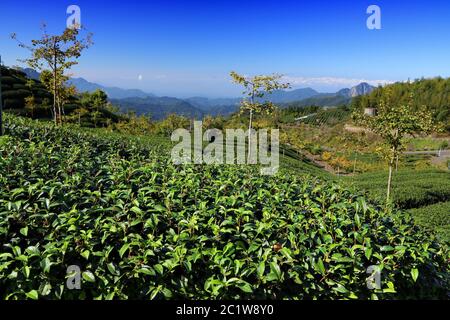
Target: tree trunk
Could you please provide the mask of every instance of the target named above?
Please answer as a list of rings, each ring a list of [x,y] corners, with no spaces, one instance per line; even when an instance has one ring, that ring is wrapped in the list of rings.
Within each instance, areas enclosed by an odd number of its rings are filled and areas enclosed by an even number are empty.
[[[253,111],[254,110],[250,109],[250,117],[249,121],[248,136],[248,158],[247,162],[249,162],[251,158],[251,139],[252,121]]]
[[[388,182],[386,200],[386,205],[389,205],[391,192],[392,186],[392,177],[393,173],[394,163],[397,159],[397,163],[396,168],[398,165],[398,144],[394,144],[392,147],[392,153],[389,159],[389,171]],[[394,133],[394,137],[395,141],[397,141],[399,133],[398,129],[396,129]]]
[[[58,106],[59,120],[59,124],[62,125],[62,114],[63,114],[62,110],[62,106],[61,99],[58,98]]]
[[[388,178],[387,193],[386,204],[388,204],[390,200],[391,186],[392,180],[393,164],[393,160],[390,160],[389,165],[389,174]]]
[[[54,73],[53,96],[53,107],[54,121],[56,125],[57,123],[57,117],[58,119],[57,112],[57,100],[56,95],[57,97],[56,88],[56,76]]]
[[[56,125],[58,124],[58,120],[57,101],[57,90],[56,85],[57,65],[57,60],[56,54],[57,56],[56,49],[56,42],[54,42],[53,49],[54,56],[53,71],[53,104],[54,116],[54,120]]]

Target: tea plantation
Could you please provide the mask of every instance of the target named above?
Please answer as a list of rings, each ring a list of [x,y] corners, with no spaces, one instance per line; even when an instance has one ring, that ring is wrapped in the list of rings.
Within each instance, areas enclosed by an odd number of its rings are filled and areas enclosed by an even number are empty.
[[[436,241],[433,235],[417,226],[403,211],[385,212],[381,207],[353,191],[299,172],[286,170],[273,177],[259,175],[258,168],[247,166],[174,166],[170,160],[170,144],[156,137],[143,139],[99,131],[89,131],[66,126],[61,128],[25,119],[6,116],[6,136],[0,139],[0,299],[175,299],[179,298],[210,299],[366,299],[448,298],[449,289],[448,247]],[[82,272],[81,290],[69,290],[66,286],[67,268],[70,264],[79,266]],[[381,289],[369,290],[366,284],[366,268],[377,264],[381,270]]]
[[[408,210],[419,224],[428,229],[436,231],[441,240],[450,243],[450,172],[434,169],[424,169],[420,170],[404,169],[394,173],[393,180],[393,188],[394,202],[397,207]],[[346,178],[346,181],[361,190],[367,190],[370,197],[381,200],[385,198],[387,176],[387,172],[372,172]]]

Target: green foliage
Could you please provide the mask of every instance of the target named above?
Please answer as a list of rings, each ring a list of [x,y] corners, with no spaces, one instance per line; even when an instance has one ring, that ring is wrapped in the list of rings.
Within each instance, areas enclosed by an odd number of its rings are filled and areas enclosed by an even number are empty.
[[[260,100],[264,98],[269,94],[276,90],[285,89],[290,87],[290,84],[280,83],[282,76],[277,74],[271,75],[262,75],[251,77],[242,76],[233,71],[230,74],[232,81],[244,87],[243,94],[246,98],[241,101],[241,112],[250,112],[250,124],[249,128],[251,129],[251,117],[253,113],[264,113],[268,114],[272,113],[275,107],[270,101],[265,101],[261,102]]]
[[[276,177],[260,176],[256,168],[249,166],[173,166],[167,155],[170,144],[139,140],[121,135],[84,132],[67,126],[59,127],[6,116],[6,132],[9,136],[0,140],[0,296],[4,299],[126,299],[177,299],[181,298],[210,299],[296,299],[445,298],[448,290],[448,249],[433,240],[433,236],[423,231],[400,212],[386,213],[375,204],[368,203],[361,195],[331,183],[324,183],[314,178],[282,173]],[[81,290],[68,290],[65,286],[66,269],[70,265],[79,265],[83,273]],[[372,291],[366,288],[366,268],[378,264],[382,271],[382,290]]]
[[[99,89],[92,92],[84,92],[80,94],[77,103],[72,105],[73,107],[66,105],[66,109],[69,109],[70,115],[65,117],[65,121],[77,123],[81,126],[94,127],[106,127],[125,119],[126,118],[118,114],[118,109],[113,106],[109,103],[107,94],[103,91]]]
[[[79,39],[81,26],[77,26],[72,28],[66,28],[60,35],[48,35],[45,24],[43,27],[43,33],[41,38],[32,40],[30,46],[19,41],[19,46],[30,51],[31,57],[22,61],[35,70],[41,71],[41,81],[53,95],[53,115],[55,123],[61,124],[63,120],[65,102],[66,103],[75,92],[74,86],[67,86],[67,81],[70,77],[64,73],[73,66],[78,64],[77,59],[81,56],[81,52],[92,44],[91,38],[91,34],[87,35],[86,39]],[[11,38],[17,40],[16,34],[12,33]]]
[[[28,82],[30,81],[23,72],[2,66],[2,93],[4,100],[4,109],[14,109],[14,111],[25,114],[25,98],[32,96],[34,96],[36,107],[34,114],[35,117],[48,118],[51,116],[50,111],[42,106],[44,100],[53,98],[42,83],[38,81]]]
[[[394,175],[393,182],[393,201],[399,208],[406,209],[416,208],[433,204],[439,202],[450,200],[450,174],[449,172],[432,169],[422,170],[400,170]],[[346,179],[360,189],[369,191],[373,198],[381,199],[383,197],[386,185],[386,181],[388,174],[385,170],[381,172],[374,172],[361,174],[356,176],[349,177]]]
[[[151,134],[155,131],[155,127],[150,118],[143,115],[137,116],[134,114],[128,114],[128,117],[124,120],[120,121],[117,123],[110,126],[113,130],[123,133],[135,135],[146,135]]]
[[[446,242],[450,244],[450,201],[442,202],[419,208],[409,210],[409,211],[415,219],[417,223],[431,230],[436,231],[441,239]]]
[[[253,118],[254,114],[264,113],[267,115],[272,114],[276,108],[272,102],[263,100],[266,96],[276,90],[285,89],[291,86],[287,83],[281,83],[280,80],[283,76],[278,74],[270,75],[260,75],[252,77],[248,77],[240,75],[233,71],[229,73],[234,83],[241,85],[244,89],[242,93],[245,97],[240,104],[240,112],[244,114],[249,113],[248,138],[249,145],[248,150],[248,159],[252,159],[251,150],[252,150],[251,143],[251,131],[253,128]]]
[[[425,104],[432,112],[434,120],[446,124],[447,131],[450,131],[450,78],[445,79],[440,77],[432,79],[418,79],[413,82],[407,82],[397,83],[384,87],[380,87],[376,89],[370,94],[366,96],[360,96],[353,99],[352,106],[356,109],[368,107],[376,107],[381,96],[385,95],[386,91],[387,90],[391,91],[392,98],[395,103],[399,105],[403,104],[407,104],[410,99],[410,93],[414,92],[414,99],[412,106],[415,110],[419,110]]]
[[[173,113],[168,115],[165,119],[155,124],[155,133],[168,137],[177,129],[182,128],[189,128],[190,124],[190,120],[187,118],[183,116]]]
[[[280,146],[280,154],[281,168],[287,172],[294,174],[304,175],[306,174],[323,179],[333,179],[332,175],[327,172],[323,170],[308,159],[300,155],[292,149],[285,146]]]
[[[434,127],[431,113],[424,107],[417,109],[413,107],[414,96],[410,96],[409,102],[402,104],[396,104],[392,96],[391,91],[387,90],[386,95],[380,98],[376,107],[376,115],[373,116],[365,115],[358,111],[354,113],[354,117],[358,123],[369,129],[383,138],[388,148],[392,150],[389,154],[388,161],[393,161],[404,148],[405,140],[405,136],[409,134],[422,133],[428,133],[432,131]]]
[[[316,126],[332,126],[341,123],[346,120],[349,120],[350,116],[350,110],[346,106],[342,106],[334,108],[326,108],[314,106],[302,107],[296,107],[294,103],[288,107],[281,109],[280,121],[284,123],[291,123],[296,122],[296,119],[303,117],[308,116],[308,118],[297,120],[299,122]]]
[[[406,143],[405,139],[407,135],[411,135],[419,133],[429,133],[437,128],[433,123],[432,115],[429,111],[426,106],[414,107],[414,94],[410,92],[409,100],[404,103],[400,103],[393,98],[392,88],[387,88],[383,95],[379,97],[375,115],[367,115],[358,110],[354,111],[354,119],[360,124],[369,129],[374,133],[382,137],[385,143],[386,147],[385,153],[389,167],[389,171],[387,187],[387,204],[390,200],[391,184],[394,161],[400,157]]]
[[[2,77],[2,90],[4,101],[4,108],[9,112],[20,115],[25,115],[33,118],[44,119],[48,119],[52,118],[52,103],[53,99],[52,95],[41,81],[30,79],[21,71],[2,66],[2,75],[8,74]],[[92,93],[83,93],[78,96],[70,88],[61,89],[61,101],[65,114],[63,118],[65,122],[76,123],[85,127],[104,127],[121,121],[125,121],[126,117],[118,114],[118,110],[113,107],[108,101],[105,93],[99,90]],[[12,83],[15,88],[26,88],[24,89],[12,89],[3,79],[8,78],[8,83]],[[44,72],[44,79],[49,77],[48,72]]]

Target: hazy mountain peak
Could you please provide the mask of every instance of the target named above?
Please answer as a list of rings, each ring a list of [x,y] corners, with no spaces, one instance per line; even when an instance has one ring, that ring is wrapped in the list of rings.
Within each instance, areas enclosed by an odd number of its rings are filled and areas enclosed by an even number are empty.
[[[376,88],[365,82],[363,82],[358,85],[351,88],[350,91],[350,96],[353,97],[370,94],[370,93]]]
[[[375,87],[365,82],[363,82],[351,88],[346,88],[339,90],[336,94],[336,95],[351,98],[362,95],[366,95],[371,93],[375,88]]]
[[[40,73],[35,70],[31,68],[24,68],[16,66],[13,67],[13,68],[22,72],[29,78],[31,79],[38,80],[40,79]]]

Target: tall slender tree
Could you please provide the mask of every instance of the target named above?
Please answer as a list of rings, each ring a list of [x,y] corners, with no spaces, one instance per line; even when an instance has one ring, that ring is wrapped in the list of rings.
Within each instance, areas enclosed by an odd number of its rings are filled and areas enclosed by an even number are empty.
[[[280,79],[284,76],[279,74],[267,75],[260,75],[252,77],[246,77],[233,71],[229,74],[234,82],[244,87],[243,94],[245,97],[241,103],[241,112],[249,112],[248,141],[248,159],[252,158],[251,149],[251,134],[254,114],[259,113],[264,113],[268,114],[272,113],[275,108],[273,103],[263,99],[267,94],[271,94],[274,90],[286,89],[290,87],[290,83],[281,83]]]
[[[421,133],[428,133],[434,130],[439,130],[439,126],[434,124],[432,114],[426,106],[414,107],[414,95],[411,91],[408,103],[395,102],[399,100],[393,99],[390,89],[386,88],[383,95],[381,95],[376,107],[376,115],[373,116],[365,115],[361,108],[354,112],[353,117],[357,122],[382,137],[387,148],[386,156],[388,164],[388,175],[386,199],[387,204],[390,204],[393,172],[395,162],[404,149],[406,136]]]
[[[32,40],[30,46],[18,41],[15,32],[10,36],[18,42],[20,47],[28,49],[31,53],[31,57],[20,61],[25,63],[30,67],[36,70],[43,72],[47,80],[43,82],[53,94],[53,113],[55,124],[61,124],[63,115],[64,95],[68,92],[65,89],[67,81],[69,77],[65,72],[78,63],[77,60],[81,55],[82,51],[92,45],[92,33],[87,34],[85,38],[80,38],[80,31],[83,28],[66,28],[62,34],[58,35],[49,35],[46,29],[46,24],[42,28],[43,34],[41,39]]]

